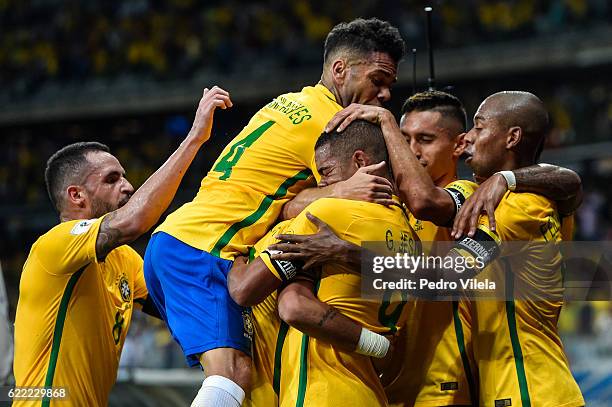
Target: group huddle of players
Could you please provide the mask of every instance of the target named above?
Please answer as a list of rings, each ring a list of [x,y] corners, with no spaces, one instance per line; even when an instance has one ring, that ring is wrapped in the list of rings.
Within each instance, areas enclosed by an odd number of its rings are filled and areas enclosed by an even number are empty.
[[[540,99],[528,92],[499,92],[485,99],[474,116],[474,127],[466,133],[466,114],[459,99],[445,92],[419,92],[405,101],[399,121],[381,105],[388,101],[406,47],[397,29],[379,19],[360,19],[334,27],[326,39],[321,81],[298,92],[281,95],[259,110],[224,150],[202,181],[197,197],[169,215],[152,234],[144,259],[125,245],[150,229],[169,205],[188,166],[211,133],[214,110],[233,106],[228,92],[217,87],[204,91],[190,134],[165,164],[134,193],[119,162],[99,143],[78,143],[65,147],[49,159],[45,175],[50,197],[62,221],[35,242],[23,270],[15,327],[15,376],[17,385],[69,388],[68,400],[15,401],[14,405],[106,406],[134,306],[163,319],[191,365],[203,367],[205,379],[191,406],[470,406],[577,407],[585,405],[571,372],[556,328],[562,300],[432,301],[390,292],[380,301],[361,297],[361,242],[387,241],[388,254],[422,255],[420,242],[455,241],[453,256],[475,256],[482,250],[494,251],[502,261],[481,271],[504,276],[507,290],[529,283],[543,292],[558,289],[562,278],[560,253],[528,245],[517,251],[506,250],[501,242],[521,241],[554,242],[571,237],[571,215],[580,201],[580,180],[573,171],[537,163],[549,125],[548,115]],[[457,161],[465,155],[477,183],[457,179]]]

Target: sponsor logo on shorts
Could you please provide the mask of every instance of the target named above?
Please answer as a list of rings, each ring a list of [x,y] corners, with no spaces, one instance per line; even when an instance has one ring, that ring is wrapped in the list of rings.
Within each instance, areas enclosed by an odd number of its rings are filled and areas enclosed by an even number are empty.
[[[505,407],[512,406],[511,398],[506,398],[508,399],[503,399],[495,400],[495,402],[494,406],[497,407]]]

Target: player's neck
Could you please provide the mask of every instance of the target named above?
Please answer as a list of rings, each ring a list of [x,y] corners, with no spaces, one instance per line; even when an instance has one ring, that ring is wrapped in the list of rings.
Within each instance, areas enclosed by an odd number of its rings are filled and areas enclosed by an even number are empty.
[[[93,217],[88,211],[86,212],[81,210],[67,209],[69,210],[65,210],[60,213],[60,222],[64,222],[74,220],[89,219]]]
[[[342,104],[342,100],[339,93],[333,84],[333,81],[325,79],[325,75],[322,75],[321,80],[320,78],[319,84],[323,85],[324,86],[331,92],[335,99],[336,103],[340,104],[341,106],[345,106]]]
[[[518,154],[510,154],[498,171],[510,170],[510,171],[530,166],[535,165],[535,161],[530,157],[522,157]]]
[[[457,180],[458,179],[456,169],[453,171],[449,172],[441,177],[435,180],[434,179],[434,184],[438,187],[443,188],[445,187],[452,182]]]

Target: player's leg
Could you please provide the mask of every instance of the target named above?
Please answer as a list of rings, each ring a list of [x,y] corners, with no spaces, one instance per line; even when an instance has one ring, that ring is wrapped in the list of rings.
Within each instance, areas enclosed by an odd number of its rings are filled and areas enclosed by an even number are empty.
[[[203,365],[206,378],[192,406],[237,406],[241,404],[248,387],[250,375],[250,357],[252,328],[249,311],[237,305],[231,298],[227,289],[227,276],[232,263],[191,247],[164,233],[158,233],[159,247],[153,254],[152,261],[163,290],[168,325],[174,337],[182,348],[189,365],[193,367]]]
[[[225,406],[240,406],[244,400],[246,391],[250,388],[251,370],[251,357],[243,352],[232,348],[216,348],[202,354],[199,359],[204,369],[205,379],[197,395],[191,405],[192,407]]]

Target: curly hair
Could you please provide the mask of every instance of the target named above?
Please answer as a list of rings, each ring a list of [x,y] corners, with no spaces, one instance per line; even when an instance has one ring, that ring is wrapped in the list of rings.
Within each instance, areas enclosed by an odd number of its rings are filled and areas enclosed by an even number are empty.
[[[324,61],[327,62],[330,57],[341,50],[346,50],[362,56],[375,52],[382,52],[386,53],[397,63],[403,58],[406,52],[406,45],[399,32],[399,30],[388,22],[375,18],[365,19],[359,18],[347,23],[341,23],[335,26],[329,33],[325,41],[324,50]]]
[[[401,111],[402,116],[407,113],[415,111],[419,112],[426,111],[433,111],[438,112],[442,115],[455,119],[460,123],[465,131],[467,124],[467,119],[466,112],[460,100],[456,97],[448,93],[440,91],[426,91],[414,94],[405,101]]]

